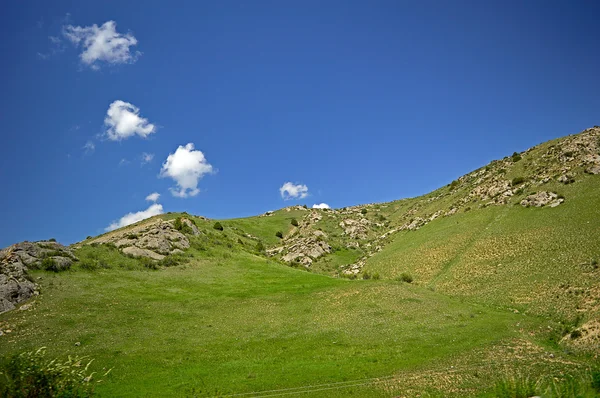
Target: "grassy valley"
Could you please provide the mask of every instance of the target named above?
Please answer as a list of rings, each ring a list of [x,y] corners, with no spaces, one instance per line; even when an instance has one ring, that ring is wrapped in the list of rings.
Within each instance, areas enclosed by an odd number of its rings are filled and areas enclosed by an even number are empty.
[[[77,260],[67,269],[56,272],[31,267],[27,277],[39,287],[39,295],[0,315],[0,354],[5,364],[11,356],[46,346],[49,358],[80,354],[95,359],[90,368],[101,381],[93,386],[98,396],[383,396],[521,396],[514,391],[519,385],[527,386],[525,396],[595,396],[593,377],[600,351],[600,169],[600,129],[593,128],[493,162],[429,194],[417,198],[338,209],[309,209],[297,205],[245,219],[212,220],[183,213],[164,214],[75,244],[70,249]]]

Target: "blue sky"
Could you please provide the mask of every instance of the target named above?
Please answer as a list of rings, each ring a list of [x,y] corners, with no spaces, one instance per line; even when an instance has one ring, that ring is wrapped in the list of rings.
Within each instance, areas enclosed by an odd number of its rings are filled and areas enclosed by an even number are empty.
[[[600,59],[597,2],[499,1],[323,1],[118,2],[4,1],[0,7],[1,50],[0,131],[2,138],[0,170],[1,247],[23,240],[55,238],[68,244],[132,219],[120,219],[130,212],[186,211],[214,218],[249,216],[293,204],[326,203],[333,207],[392,200],[427,193],[486,163],[547,140],[577,132],[600,123]],[[151,193],[161,194],[155,203],[145,198]],[[280,192],[286,181],[290,189]]]

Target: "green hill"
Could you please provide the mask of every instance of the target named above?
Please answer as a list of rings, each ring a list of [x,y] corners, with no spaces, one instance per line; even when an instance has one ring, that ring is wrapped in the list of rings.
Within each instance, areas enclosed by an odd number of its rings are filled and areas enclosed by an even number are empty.
[[[490,163],[429,194],[417,198],[338,209],[311,209],[295,206],[249,218],[217,221],[187,214],[165,214],[64,248],[45,242],[8,248],[0,256],[4,271],[23,262],[30,268],[26,274],[9,276],[37,286],[17,304],[20,308],[0,314],[0,354],[5,365],[12,355],[46,346],[49,358],[80,354],[94,358],[95,390],[99,396],[414,396],[494,396],[522,384],[531,385],[530,395],[564,396],[595,396],[590,379],[600,346],[600,128],[593,128]],[[585,392],[567,395],[563,386]]]

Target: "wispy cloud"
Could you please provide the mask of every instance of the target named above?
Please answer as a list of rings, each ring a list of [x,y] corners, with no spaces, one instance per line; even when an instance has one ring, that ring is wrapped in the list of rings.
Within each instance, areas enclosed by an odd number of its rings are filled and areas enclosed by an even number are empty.
[[[93,141],[89,140],[88,140],[83,147],[85,155],[86,154],[92,154],[95,150],[95,144]]]
[[[160,193],[154,192],[150,194],[145,198],[146,201],[157,202],[161,195],[159,194]]]
[[[325,203],[320,203],[322,204],[313,204],[312,208],[315,209],[330,209],[330,207],[329,205]]]
[[[129,213],[120,218],[119,220],[112,223],[104,229],[107,231],[111,231],[137,222],[153,216],[158,215],[163,213],[163,205],[156,203],[154,203],[145,210]]]
[[[95,24],[83,27],[79,26],[67,25],[63,27],[63,35],[72,43],[83,48],[80,58],[83,64],[90,66],[93,70],[98,70],[102,63],[110,65],[134,63],[141,54],[139,51],[132,53],[130,47],[137,45],[137,40],[131,33],[121,34],[116,31],[116,21],[107,21],[103,25],[99,26]]]
[[[141,164],[144,165],[151,162],[154,158],[154,154],[150,153],[143,152],[141,156]]]

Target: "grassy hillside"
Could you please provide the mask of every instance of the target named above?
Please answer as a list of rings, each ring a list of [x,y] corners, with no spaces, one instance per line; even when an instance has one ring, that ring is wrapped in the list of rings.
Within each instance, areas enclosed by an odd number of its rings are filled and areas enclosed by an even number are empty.
[[[99,396],[233,396],[244,397],[293,395],[326,396],[495,396],[497,387],[542,379],[528,395],[565,396],[595,396],[550,392],[551,386],[575,384],[595,364],[600,348],[600,176],[589,171],[590,165],[600,164],[600,129],[592,129],[581,134],[562,138],[491,163],[423,197],[331,210],[314,210],[296,206],[255,217],[213,221],[187,214],[165,214],[73,245],[78,261],[70,270],[58,273],[43,271],[29,273],[40,286],[41,294],[21,309],[0,315],[0,362],[6,363],[11,355],[45,346],[50,356],[87,355],[95,359],[93,370],[99,375],[113,369],[95,388]],[[137,257],[125,251],[143,241],[156,258]],[[527,206],[541,192],[551,192],[553,201],[542,207]],[[151,241],[161,234],[169,239]]]

